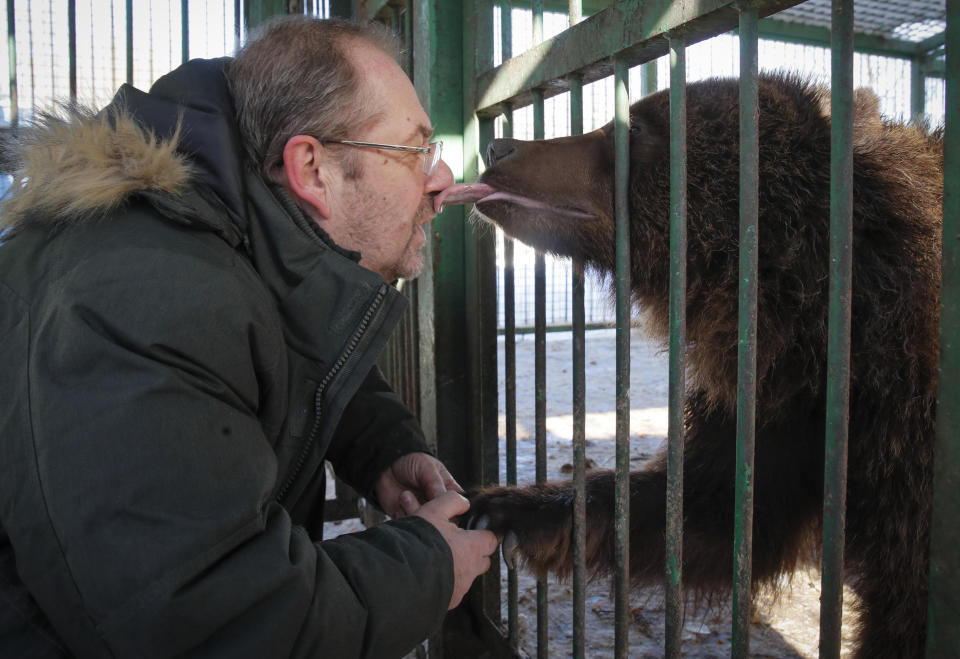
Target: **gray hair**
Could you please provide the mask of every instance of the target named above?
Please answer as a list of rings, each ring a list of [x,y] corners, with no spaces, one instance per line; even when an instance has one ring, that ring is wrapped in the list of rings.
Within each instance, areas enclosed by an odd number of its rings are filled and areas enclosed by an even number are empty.
[[[360,24],[338,19],[320,19],[303,16],[285,16],[266,21],[239,51],[226,70],[227,81],[235,103],[238,125],[249,163],[266,178],[276,180],[283,162],[283,150],[290,137],[303,134],[313,136],[320,141],[346,139],[378,117],[366,110],[359,77],[346,54],[348,45],[359,40],[379,48],[396,60],[400,54],[397,36],[379,23]],[[355,153],[345,148],[341,161],[348,178],[359,176],[359,164]]]

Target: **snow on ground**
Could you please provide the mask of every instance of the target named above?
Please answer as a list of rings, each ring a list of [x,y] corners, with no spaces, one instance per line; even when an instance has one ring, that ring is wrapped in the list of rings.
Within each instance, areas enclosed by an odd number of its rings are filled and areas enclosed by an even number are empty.
[[[780,598],[758,597],[750,629],[750,654],[754,657],[818,657],[820,574],[814,567],[785,580]],[[649,342],[640,330],[634,329],[631,338],[631,467],[637,470],[666,442],[668,405],[667,352]],[[586,384],[586,456],[593,469],[615,468],[615,373],[616,353],[615,330],[590,330],[585,339]],[[550,333],[546,343],[547,419],[547,479],[568,480],[572,463],[572,343],[569,333]],[[534,335],[517,335],[517,476],[520,485],[534,483]],[[729,657],[732,627],[730,606],[708,611],[687,610],[682,637],[684,656],[698,658]],[[629,657],[663,657],[666,614],[657,588],[632,591]],[[614,646],[614,605],[610,580],[589,584],[586,591],[586,656],[591,657],[612,657]],[[550,657],[571,657],[573,620],[571,584],[548,580],[548,629]],[[522,570],[519,576],[518,622],[521,655],[536,656],[536,581],[531,574]],[[854,620],[849,610],[854,595],[845,588],[842,655],[849,657]],[[326,537],[361,529],[358,519],[326,524]],[[500,454],[505,456],[504,376],[500,375]],[[507,603],[506,568],[501,568],[502,629],[506,635]],[[505,482],[505,462],[501,456],[501,482]],[[503,342],[501,337],[499,362],[503,370]]]

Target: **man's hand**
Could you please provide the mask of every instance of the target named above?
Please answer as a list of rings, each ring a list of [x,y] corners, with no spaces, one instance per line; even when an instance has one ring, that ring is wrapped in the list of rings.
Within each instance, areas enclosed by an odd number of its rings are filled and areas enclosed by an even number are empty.
[[[499,543],[496,535],[486,530],[463,530],[450,520],[469,511],[469,502],[460,494],[450,491],[421,505],[410,491],[404,491],[400,498],[405,513],[420,516],[434,525],[446,541],[451,550],[454,563],[454,587],[448,609],[452,609],[458,606],[476,577],[484,573],[490,568],[491,562],[490,556],[496,551]]]
[[[409,513],[401,501],[401,495],[405,492],[409,492],[419,505],[430,501],[451,490],[463,494],[463,490],[440,461],[425,453],[411,453],[398,458],[389,468],[384,471],[375,486],[375,492],[380,505],[387,514],[394,518],[402,517]]]

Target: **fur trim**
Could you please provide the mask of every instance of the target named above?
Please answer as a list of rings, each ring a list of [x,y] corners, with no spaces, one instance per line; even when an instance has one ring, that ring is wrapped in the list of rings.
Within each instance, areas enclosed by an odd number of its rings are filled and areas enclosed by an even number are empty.
[[[143,189],[174,193],[190,178],[190,167],[184,157],[176,152],[181,127],[168,139],[159,139],[124,112],[100,113],[78,106],[61,106],[57,112],[43,113],[35,123],[21,134],[16,144],[20,165],[14,176],[13,186],[0,206],[0,231],[20,228],[35,223],[55,226],[83,223],[120,206],[132,194]]]

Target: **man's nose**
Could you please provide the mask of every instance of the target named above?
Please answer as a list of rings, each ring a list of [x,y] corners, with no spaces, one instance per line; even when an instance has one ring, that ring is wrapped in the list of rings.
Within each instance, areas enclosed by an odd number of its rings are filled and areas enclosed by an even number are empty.
[[[488,145],[487,150],[487,167],[492,167],[495,163],[512,154],[516,151],[518,140],[506,138],[493,139]]]
[[[439,192],[454,184],[454,177],[450,168],[442,158],[435,171],[426,179],[426,192]]]

